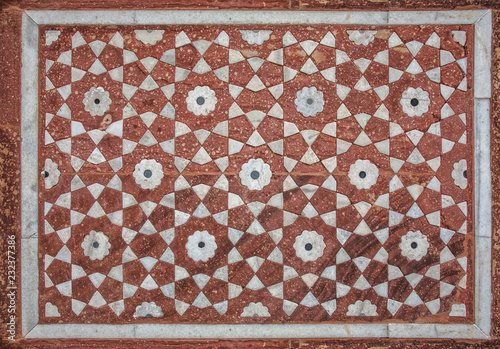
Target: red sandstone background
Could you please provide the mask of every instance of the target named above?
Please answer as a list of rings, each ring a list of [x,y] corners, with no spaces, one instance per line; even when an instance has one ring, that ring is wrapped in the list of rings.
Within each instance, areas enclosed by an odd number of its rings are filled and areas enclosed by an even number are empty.
[[[20,0],[16,1],[0,0],[0,192],[0,270],[2,274],[0,281],[0,316],[1,348],[152,348],[285,348],[432,348],[500,348],[500,337],[500,247],[500,177],[496,175],[500,169],[500,0],[267,0],[71,0]],[[7,248],[8,235],[16,234],[18,258],[20,245],[20,124],[21,14],[26,9],[260,9],[287,10],[398,10],[481,9],[492,8],[494,25],[492,78],[493,82],[493,95],[491,109],[491,164],[493,175],[493,211],[492,288],[493,292],[491,341],[451,340],[390,340],[386,339],[310,340],[237,341],[217,340],[182,341],[158,340],[22,340],[20,336],[20,292],[17,301],[17,342],[11,343],[6,338],[6,324],[8,317],[8,301],[6,288]],[[19,285],[20,267],[18,259],[17,266]]]

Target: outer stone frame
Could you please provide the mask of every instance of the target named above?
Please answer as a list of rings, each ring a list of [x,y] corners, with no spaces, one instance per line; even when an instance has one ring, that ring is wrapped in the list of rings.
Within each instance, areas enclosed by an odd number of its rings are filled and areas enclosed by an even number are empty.
[[[26,11],[22,18],[21,123],[22,144],[21,150],[22,210],[21,214],[22,234],[21,248],[22,302],[22,331],[25,338],[261,338],[344,338],[348,337],[397,338],[452,338],[485,339],[490,338],[491,316],[491,212],[490,127],[491,72],[492,10],[468,10],[463,11],[391,11],[362,12],[312,11],[134,11]],[[183,24],[202,24],[346,24],[383,25],[463,24],[474,25],[474,102],[475,190],[475,324],[432,324],[384,323],[362,324],[306,324],[254,325],[128,324],[124,325],[74,324],[38,325],[38,160],[38,25],[54,24],[72,25]]]

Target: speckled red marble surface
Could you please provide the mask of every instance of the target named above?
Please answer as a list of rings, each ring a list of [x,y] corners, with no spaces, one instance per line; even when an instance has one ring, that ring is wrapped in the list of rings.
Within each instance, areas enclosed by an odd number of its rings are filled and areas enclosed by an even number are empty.
[[[471,323],[473,316],[472,145],[471,26],[421,26],[363,27],[329,26],[259,27],[257,32],[252,26],[42,27],[40,41],[41,126],[40,131],[40,314],[42,323],[215,323],[374,322],[403,321]]]

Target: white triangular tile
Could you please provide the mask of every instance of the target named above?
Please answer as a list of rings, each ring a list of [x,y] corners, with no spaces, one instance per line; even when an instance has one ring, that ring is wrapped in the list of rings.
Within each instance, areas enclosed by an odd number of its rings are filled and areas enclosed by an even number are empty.
[[[99,75],[107,71],[107,70],[99,60],[98,58],[87,71],[95,75]]]
[[[250,80],[246,86],[246,88],[254,92],[257,92],[266,88],[265,86],[257,75],[254,75],[251,80]]]
[[[413,56],[415,57],[423,46],[423,43],[413,40],[413,41],[406,43],[406,46],[412,55]]]
[[[323,69],[325,70],[320,71],[321,75],[327,80],[332,82],[336,82],[336,68],[334,67],[330,67],[332,68]]]
[[[201,75],[209,72],[213,70],[212,69],[208,64],[202,57],[191,71],[195,73]]]
[[[152,71],[155,67],[159,60],[153,57],[144,57],[146,58],[142,58],[140,61],[149,73],[153,72]]]
[[[216,44],[221,46],[228,47],[229,45],[229,37],[227,33],[223,30],[218,36],[214,42]]]
[[[278,64],[279,65],[283,65],[283,49],[276,49],[278,50],[271,51],[271,52],[267,58],[266,60],[272,63]]]
[[[254,72],[257,73],[257,72],[265,61],[264,59],[257,57],[254,57],[247,59],[247,61],[251,67]]]
[[[151,275],[147,275],[146,277],[141,284],[140,287],[145,289],[148,290],[153,290],[158,288],[159,287],[155,280],[153,279]]]
[[[249,145],[253,147],[257,147],[266,143],[265,141],[257,130],[254,130],[254,131],[247,141],[246,144]]]
[[[298,43],[298,42],[294,36],[289,32],[291,31],[287,31],[284,35],[282,40],[283,44],[284,48],[285,47]]]
[[[141,89],[148,91],[152,91],[159,88],[158,84],[157,84],[151,76],[152,75],[148,75],[144,80],[139,87]]]
[[[336,43],[335,42],[335,38],[331,32],[327,32],[321,41],[320,44],[330,47],[334,48]]]
[[[300,70],[303,74],[304,73],[308,75],[311,75],[319,71],[318,69],[312,60],[309,58],[304,64]]]
[[[212,44],[210,41],[204,40],[199,40],[192,42],[193,45],[197,50],[200,54],[200,55],[204,55],[205,53],[211,45]]]
[[[363,75],[364,73],[370,64],[371,62],[372,61],[365,58],[360,58],[352,62],[358,67],[358,68]]]

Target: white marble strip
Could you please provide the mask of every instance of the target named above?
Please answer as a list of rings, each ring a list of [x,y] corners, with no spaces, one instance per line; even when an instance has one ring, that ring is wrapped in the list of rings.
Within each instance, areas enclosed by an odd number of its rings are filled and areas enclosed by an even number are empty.
[[[23,15],[22,26],[21,111],[21,198],[21,222],[22,226],[21,253],[21,277],[22,329],[24,334],[31,330],[38,322],[38,194],[38,26],[27,16]]]
[[[491,57],[492,35],[492,12],[488,11],[485,15],[481,17],[476,24],[474,32],[475,36],[474,45],[474,98],[491,98]]]
[[[491,255],[492,251],[491,246],[491,238],[483,237],[476,237],[476,250],[475,273],[475,322],[482,332],[489,335],[491,328],[491,305],[492,301],[491,266]]]
[[[141,24],[147,25],[158,24],[224,24],[228,25],[245,24],[267,25],[286,24],[321,24],[325,23],[336,24],[387,24],[387,12],[357,12],[343,11],[339,12],[323,11],[251,11],[175,10],[173,11],[26,11],[38,24],[116,24],[120,25]]]
[[[490,144],[490,99],[475,99],[474,131],[475,135],[475,231],[476,238],[475,243],[475,321],[477,325],[483,332],[490,333],[491,309],[491,250],[492,244],[491,239],[492,229],[491,212],[491,195]]]
[[[129,324],[124,325],[90,324],[64,324],[62,325],[59,324],[55,325],[38,325],[25,335],[25,338],[106,338],[135,338],[135,325]]]
[[[475,201],[476,205],[475,230],[475,236],[491,237],[491,182],[490,159],[490,99],[475,99],[474,102],[474,123],[475,145],[475,162],[474,166],[475,170]]]
[[[408,25],[431,24],[440,25],[463,24],[474,24],[479,19],[485,15],[490,10],[466,10],[464,11],[458,10],[452,11],[388,11],[388,24],[393,25]]]
[[[224,24],[228,25],[245,24],[267,25],[288,24],[327,24],[350,25],[417,24],[473,24],[488,11],[485,10],[445,11],[372,11],[368,12],[360,11],[254,11],[203,10],[142,11],[27,11],[28,15],[39,25],[46,24],[74,25],[79,24],[97,24],[101,25],[110,24],[120,25],[141,24],[145,25],[160,24]]]
[[[388,324],[299,324],[277,325],[273,324],[265,325],[243,325],[225,324],[211,325],[189,324],[172,324],[108,325],[86,324],[38,325],[28,334],[26,338],[137,338],[141,339],[150,338],[169,338],[173,339],[186,338],[192,339],[199,338],[213,339],[218,338],[256,338],[263,339],[286,338],[391,338],[461,338],[486,339],[485,334],[474,325],[456,324],[400,324],[392,323]]]
[[[462,338],[481,339],[485,339],[489,338],[475,325],[457,324],[415,324],[393,323],[388,324],[389,338],[449,338],[458,339]]]

